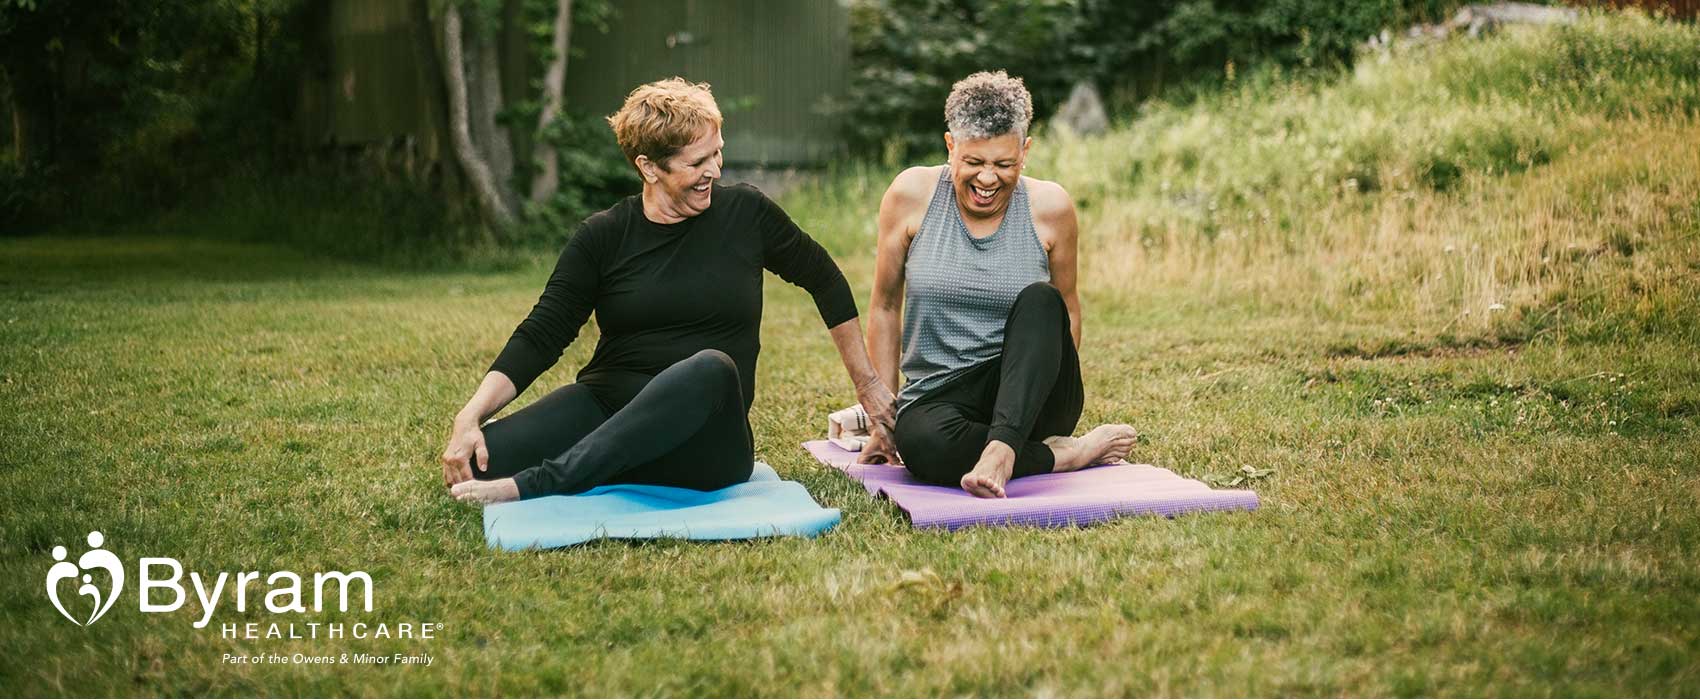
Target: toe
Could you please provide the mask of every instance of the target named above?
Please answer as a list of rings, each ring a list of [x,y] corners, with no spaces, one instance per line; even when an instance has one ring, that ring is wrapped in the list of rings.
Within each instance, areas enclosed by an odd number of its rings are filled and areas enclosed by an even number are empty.
[[[963,478],[961,482],[962,488],[969,493],[977,497],[983,498],[992,497],[993,493],[993,486],[988,479],[976,473],[970,473]]]

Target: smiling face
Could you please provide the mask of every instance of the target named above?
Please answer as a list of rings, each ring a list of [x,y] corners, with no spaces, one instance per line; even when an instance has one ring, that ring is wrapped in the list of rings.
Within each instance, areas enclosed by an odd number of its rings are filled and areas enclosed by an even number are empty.
[[[964,215],[977,218],[989,218],[999,216],[1004,212],[1019,180],[1031,140],[1018,134],[1011,133],[989,138],[956,140],[947,132],[945,139],[949,153],[949,166],[958,204]]]
[[[645,180],[644,197],[650,205],[672,218],[682,219],[697,215],[708,209],[711,203],[713,182],[721,177],[723,141],[719,127],[709,127],[695,140],[660,164],[640,155],[637,165]]]

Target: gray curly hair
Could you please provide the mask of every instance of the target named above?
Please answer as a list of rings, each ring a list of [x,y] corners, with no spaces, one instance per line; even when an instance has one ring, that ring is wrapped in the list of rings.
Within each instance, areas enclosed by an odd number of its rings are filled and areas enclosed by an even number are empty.
[[[1003,70],[993,72],[977,72],[955,83],[945,103],[945,116],[949,132],[957,139],[985,139],[1012,133],[1024,137],[1031,122],[1033,110],[1032,99],[1021,78],[1008,76]]]

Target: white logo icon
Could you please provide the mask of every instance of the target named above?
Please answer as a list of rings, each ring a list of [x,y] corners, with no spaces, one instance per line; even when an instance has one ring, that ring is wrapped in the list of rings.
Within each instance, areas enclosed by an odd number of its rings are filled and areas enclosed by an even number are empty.
[[[63,546],[55,546],[51,551],[56,563],[49,569],[46,580],[46,590],[50,600],[59,612],[74,623],[84,626],[92,624],[105,614],[114,604],[124,582],[124,573],[119,559],[111,552],[101,548],[105,538],[100,531],[91,531],[87,536],[87,545],[93,549],[86,552],[74,563],[66,561],[67,549]],[[93,612],[86,621],[80,621],[68,611],[59,598],[59,583],[66,579],[81,580],[81,585],[76,589],[79,595],[89,596],[93,601]],[[110,587],[103,597],[101,590],[92,582],[92,577],[86,570],[101,569],[108,573]]]

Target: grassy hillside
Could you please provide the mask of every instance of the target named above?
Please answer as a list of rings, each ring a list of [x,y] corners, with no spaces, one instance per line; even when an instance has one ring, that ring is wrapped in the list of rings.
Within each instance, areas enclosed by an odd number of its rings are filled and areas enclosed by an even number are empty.
[[[0,657],[0,693],[23,695],[1676,695],[1700,695],[1700,551],[1700,362],[1695,361],[1700,286],[1700,30],[1624,15],[1391,56],[1325,85],[1258,76],[1231,94],[1186,107],[1155,106],[1103,137],[1079,141],[1040,133],[1030,174],[1064,183],[1082,207],[1088,422],[1129,421],[1144,435],[1134,457],[1203,479],[1268,468],[1257,513],[1123,520],[1083,530],[974,529],[951,534],[925,532],[797,450],[851,394],[811,303],[800,291],[770,279],[755,410],[758,455],[846,518],[821,539],[727,544],[600,544],[554,552],[506,554],[482,546],[479,511],[447,500],[435,464],[450,418],[541,288],[548,271],[412,273],[324,261],[279,249],[174,237],[0,240],[0,436]],[[81,629],[59,617],[40,590],[52,549],[99,527],[122,559],[172,555],[194,571],[366,569],[376,581],[377,612],[292,616],[221,609],[209,630],[191,628],[197,613],[139,614],[132,589],[100,623]],[[871,273],[873,211],[892,171],[852,167],[782,202],[836,253],[865,305]],[[433,642],[220,640],[220,622],[441,621]],[[424,667],[224,665],[224,653],[432,653]],[[521,402],[565,382],[590,354],[584,339]]]
[[[1070,190],[1083,214],[1084,274],[1091,285],[1126,299],[1154,286],[1197,285],[1214,298],[1255,298],[1284,308],[1349,313],[1397,313],[1431,335],[1472,338],[1501,332],[1526,337],[1564,317],[1648,325],[1692,293],[1700,150],[1693,147],[1700,108],[1700,51],[1695,28],[1632,15],[1589,16],[1579,25],[1550,30],[1514,29],[1490,41],[1463,41],[1363,59],[1354,74],[1326,84],[1289,81],[1278,74],[1255,75],[1234,91],[1182,107],[1154,104],[1106,137],[1086,139],[1038,133],[1028,175],[1057,181]],[[795,205],[820,211],[822,226],[846,253],[868,245],[871,212],[892,173],[870,170],[827,181]]]

